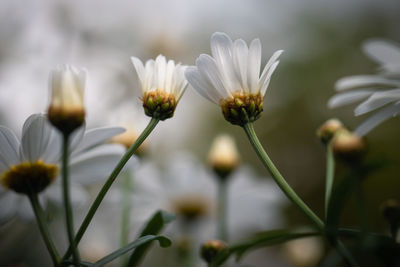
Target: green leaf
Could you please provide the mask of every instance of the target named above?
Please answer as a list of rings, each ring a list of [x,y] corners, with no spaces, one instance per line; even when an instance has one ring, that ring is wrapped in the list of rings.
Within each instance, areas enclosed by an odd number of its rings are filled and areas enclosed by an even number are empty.
[[[176,218],[175,214],[165,212],[165,211],[160,210],[155,213],[145,225],[143,229],[140,234],[140,237],[148,235],[155,235],[161,232],[165,225],[172,221]],[[134,250],[129,259],[128,264],[129,267],[137,266],[140,264],[151,245],[151,243],[142,246]]]
[[[225,262],[231,255],[236,254],[238,261],[246,253],[252,250],[262,247],[270,246],[292,240],[305,237],[321,235],[321,232],[297,232],[290,230],[284,230],[272,230],[259,233],[248,239],[242,242],[232,245],[226,250],[222,251],[210,265],[210,267],[215,267],[219,266]]]
[[[93,263],[93,267],[99,267],[114,260],[115,259],[135,248],[145,245],[155,240],[157,240],[159,243],[161,247],[167,247],[171,245],[172,244],[171,240],[164,236],[147,235],[142,237],[141,237],[134,241],[130,243],[126,246],[121,248],[106,256],[101,259],[94,264]]]

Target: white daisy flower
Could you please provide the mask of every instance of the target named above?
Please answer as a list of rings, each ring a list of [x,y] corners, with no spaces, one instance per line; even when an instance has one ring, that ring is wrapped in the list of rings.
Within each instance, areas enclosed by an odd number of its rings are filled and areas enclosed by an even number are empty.
[[[230,123],[242,125],[247,122],[258,119],[263,109],[263,98],[269,85],[271,76],[279,63],[278,59],[283,51],[281,50],[275,52],[269,60],[260,76],[261,58],[261,44],[259,39],[255,39],[251,42],[249,48],[243,39],[232,41],[229,36],[224,33],[215,32],[211,38],[211,43],[212,57],[203,53],[196,59],[196,66],[188,67],[184,74],[190,84],[199,94],[220,106],[225,117]]]
[[[27,119],[23,125],[21,141],[13,132],[6,127],[0,125],[0,184],[0,201],[1,205],[0,214],[0,220],[5,220],[15,215],[19,215],[24,218],[34,218],[28,199],[24,194],[32,190],[35,194],[44,191],[39,196],[44,206],[48,200],[61,203],[61,184],[57,178],[59,174],[61,157],[61,146],[62,142],[61,135],[49,124],[45,114],[34,114]],[[116,128],[112,127],[93,129],[85,132],[85,127],[81,126],[71,137],[70,150],[70,172],[72,201],[78,202],[85,198],[85,193],[81,187],[107,177],[124,152],[124,147],[114,144],[100,144],[113,136],[123,132],[123,128]]]
[[[328,105],[332,109],[343,105],[350,104],[362,101],[354,110],[356,116],[362,115],[378,109],[381,109],[357,127],[355,133],[360,136],[364,136],[375,127],[386,120],[397,115],[400,111],[400,46],[393,43],[381,40],[372,40],[364,43],[364,52],[380,65],[381,73],[374,75],[361,75],[345,77],[337,81],[335,86],[338,93],[329,100]]]
[[[187,82],[184,76],[184,71],[186,66],[179,64],[181,63],[175,64],[174,60],[168,60],[168,62],[164,56],[160,55],[154,60],[148,60],[144,65],[137,57],[130,57],[135,68],[141,85],[143,106],[146,115],[163,120],[172,117],[176,107],[187,86]]]

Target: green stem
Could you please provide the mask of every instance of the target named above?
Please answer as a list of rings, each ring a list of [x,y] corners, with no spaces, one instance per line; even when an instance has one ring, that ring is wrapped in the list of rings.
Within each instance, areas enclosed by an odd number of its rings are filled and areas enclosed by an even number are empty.
[[[226,179],[221,177],[218,181],[218,224],[217,235],[220,240],[224,241],[228,241],[227,220],[227,210],[228,206],[227,199],[227,194],[228,184]]]
[[[160,119],[152,118],[148,125],[137,139],[127,151],[123,156],[120,161],[116,166],[103,186],[97,196],[90,208],[79,229],[76,235],[75,240],[76,244],[78,244],[83,236],[92,219],[105,196],[111,186],[125,165],[134,153],[152,131],[158,123]],[[63,258],[63,259],[67,259],[71,254],[71,246],[67,251]]]
[[[359,267],[358,263],[355,261],[353,257],[344,245],[339,239],[337,239],[335,244],[333,244],[336,249],[340,255],[341,255],[348,266],[353,267]]]
[[[131,206],[131,188],[132,190],[131,179],[132,179],[131,174],[128,170],[124,174],[122,188],[122,202],[121,227],[120,245],[121,247],[125,247],[129,242],[129,228],[130,224]],[[128,256],[129,255],[125,254],[121,256],[121,266],[127,266]]]
[[[273,163],[268,156],[258,139],[253,127],[252,123],[246,123],[243,127],[255,151],[265,167],[267,168],[272,175],[273,178],[278,185],[288,198],[309,218],[321,232],[324,228],[324,224],[321,220],[303,201],[295,192],[285,180]]]
[[[69,144],[69,134],[63,134],[63,151],[62,168],[63,192],[65,211],[66,223],[69,242],[72,250],[73,260],[75,267],[80,266],[80,258],[74,238],[74,234],[73,217],[70,198],[68,172],[68,164],[69,154],[68,150]]]
[[[28,196],[35,215],[41,234],[43,239],[52,259],[53,263],[54,266],[58,266],[60,261],[60,257],[58,252],[51,238],[51,236],[48,228],[46,222],[44,213],[39,201],[36,193],[29,193]]]
[[[335,161],[331,144],[327,144],[326,159],[326,175],[325,196],[325,219],[327,219],[328,210],[330,198],[331,196],[334,178],[335,170]]]

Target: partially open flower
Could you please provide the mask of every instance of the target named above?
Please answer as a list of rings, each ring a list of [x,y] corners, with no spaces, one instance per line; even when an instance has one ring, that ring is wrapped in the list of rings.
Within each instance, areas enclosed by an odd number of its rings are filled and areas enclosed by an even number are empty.
[[[228,249],[227,245],[223,242],[219,240],[209,240],[202,245],[200,252],[201,256],[207,263],[211,263],[216,257],[219,253],[223,251]]]
[[[317,131],[317,135],[323,143],[327,144],[330,140],[334,137],[335,133],[342,129],[344,129],[344,127],[341,121],[337,119],[333,118],[334,119],[330,119],[320,126]]]
[[[172,117],[179,101],[187,86],[187,82],[184,76],[184,71],[186,67],[178,63],[177,65],[172,59],[167,62],[165,56],[160,55],[154,60],[148,60],[144,65],[137,57],[130,57],[135,68],[141,84],[143,106],[146,115],[162,120],[164,120]]]
[[[217,32],[212,35],[211,40],[211,48],[213,57],[202,53],[196,60],[196,66],[188,67],[184,74],[191,85],[199,94],[220,106],[225,119],[236,125],[243,125],[246,123],[255,121],[260,117],[263,110],[263,99],[270,81],[271,76],[279,63],[278,58],[283,51],[281,50],[275,52],[265,66],[260,76],[261,58],[261,44],[259,39],[254,39],[249,46],[241,39],[235,40],[233,43],[229,36],[224,33]]]
[[[365,142],[363,138],[349,131],[344,129],[337,132],[334,137],[332,141],[332,148],[335,155],[341,159],[347,161],[352,162],[357,161],[362,158],[366,151],[366,146]]]
[[[85,113],[83,98],[86,76],[86,71],[83,69],[79,69],[69,65],[62,65],[64,66],[59,66],[51,72],[50,77],[51,99],[48,111],[48,118],[53,125],[64,134],[69,134],[79,127],[84,123]]]
[[[228,176],[233,170],[235,170],[239,163],[239,156],[234,140],[231,136],[227,135],[221,135],[216,137],[211,147],[208,157],[208,161],[213,170],[217,173],[220,178],[224,178]]]

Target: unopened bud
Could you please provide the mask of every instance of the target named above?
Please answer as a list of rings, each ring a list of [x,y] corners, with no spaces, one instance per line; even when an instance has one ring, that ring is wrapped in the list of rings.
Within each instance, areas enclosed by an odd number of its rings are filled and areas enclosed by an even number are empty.
[[[337,131],[344,129],[344,127],[340,120],[333,118],[335,119],[330,119],[328,120],[318,128],[317,133],[317,135],[324,144],[325,144],[329,143],[334,136]]]
[[[70,134],[84,123],[85,113],[83,101],[83,93],[85,85],[86,74],[85,70],[76,68],[68,65],[60,66],[51,72],[50,76],[51,98],[50,104],[48,110],[48,116],[50,123],[64,134]]]
[[[210,165],[220,178],[226,178],[232,171],[236,169],[239,163],[239,156],[234,139],[228,135],[221,135],[216,137],[211,147],[208,158],[208,161]]]
[[[366,151],[366,145],[364,140],[359,136],[347,130],[342,129],[336,133],[332,141],[332,148],[335,155],[336,156],[341,159],[348,162],[355,162],[360,160]]]
[[[223,251],[228,249],[227,245],[223,242],[219,240],[212,240],[205,242],[202,246],[200,251],[201,255],[201,256],[207,263],[211,263],[216,257],[217,255]]]

